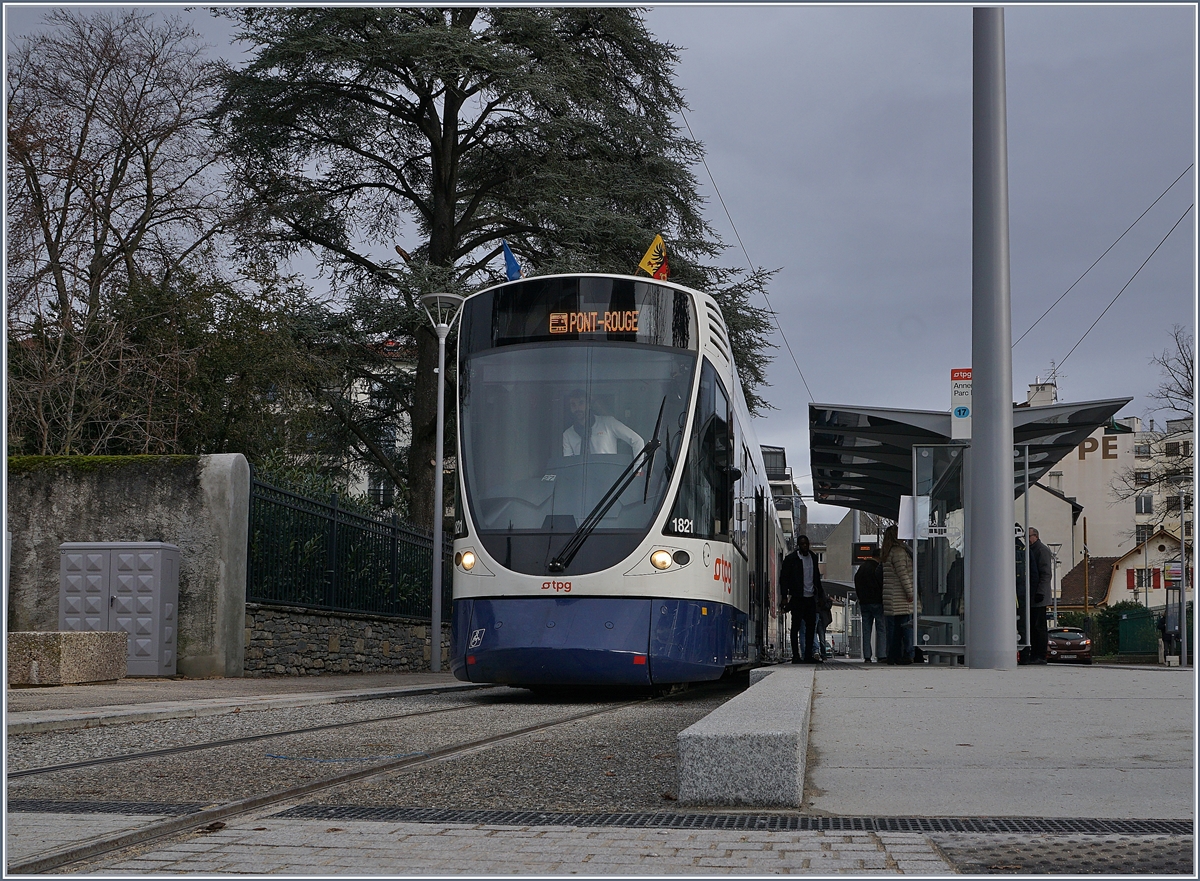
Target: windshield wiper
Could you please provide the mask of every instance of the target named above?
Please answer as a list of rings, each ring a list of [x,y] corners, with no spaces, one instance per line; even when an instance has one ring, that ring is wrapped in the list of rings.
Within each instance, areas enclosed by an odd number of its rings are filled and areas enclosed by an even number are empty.
[[[659,444],[658,437],[665,406],[666,397],[664,396],[656,422],[652,438],[656,446],[650,452],[646,470],[646,477],[644,486],[643,501],[643,505],[647,502],[649,484],[653,468],[654,457]]]
[[[556,557],[548,563],[548,570],[553,573],[561,573],[569,566],[574,557],[587,539],[620,496],[632,482],[641,463],[648,460],[652,463],[654,455],[661,444],[658,436],[665,402],[664,398],[652,438],[634,458],[583,521]]]

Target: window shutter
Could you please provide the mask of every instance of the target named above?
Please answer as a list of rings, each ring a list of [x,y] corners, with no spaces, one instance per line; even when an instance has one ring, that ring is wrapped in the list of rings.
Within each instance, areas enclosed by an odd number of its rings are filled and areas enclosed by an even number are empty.
[[[1162,570],[1159,568],[1154,568],[1152,574],[1153,582],[1152,580],[1153,589],[1159,589],[1162,585]]]
[[[1130,591],[1134,590],[1136,586],[1135,581],[1136,573],[1135,569],[1130,568],[1126,569],[1127,581],[1127,587]]]

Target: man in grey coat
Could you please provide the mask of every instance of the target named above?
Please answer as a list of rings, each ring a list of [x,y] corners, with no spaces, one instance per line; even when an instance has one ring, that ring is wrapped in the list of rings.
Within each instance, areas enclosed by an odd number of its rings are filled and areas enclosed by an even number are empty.
[[[1030,664],[1046,664],[1048,635],[1047,631],[1046,608],[1051,601],[1053,585],[1053,554],[1047,545],[1040,541],[1039,531],[1031,526],[1028,531],[1030,560],[1030,632]]]

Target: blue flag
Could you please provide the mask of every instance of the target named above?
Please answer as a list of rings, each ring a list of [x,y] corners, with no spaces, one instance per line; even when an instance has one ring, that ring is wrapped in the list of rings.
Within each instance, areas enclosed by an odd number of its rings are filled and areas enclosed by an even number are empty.
[[[509,247],[506,241],[502,239],[502,247],[505,260],[507,280],[516,280],[523,277],[524,274],[518,262]]]

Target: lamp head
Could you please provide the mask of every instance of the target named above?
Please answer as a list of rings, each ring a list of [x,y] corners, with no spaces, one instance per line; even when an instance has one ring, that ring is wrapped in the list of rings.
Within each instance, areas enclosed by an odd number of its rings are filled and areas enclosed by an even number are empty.
[[[465,298],[459,295],[450,293],[434,293],[423,295],[420,299],[431,322],[435,327],[452,324],[460,310]]]

